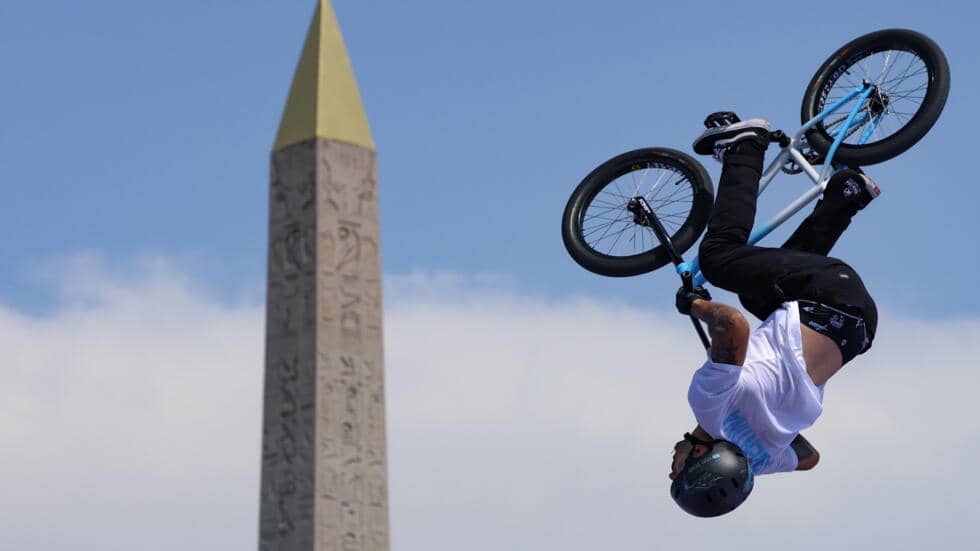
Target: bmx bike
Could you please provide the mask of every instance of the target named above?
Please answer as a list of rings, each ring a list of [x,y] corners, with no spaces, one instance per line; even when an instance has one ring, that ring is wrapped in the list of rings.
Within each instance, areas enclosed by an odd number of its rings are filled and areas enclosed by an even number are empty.
[[[932,127],[942,112],[949,92],[950,80],[947,58],[935,42],[921,33],[903,29],[887,29],[860,36],[834,52],[819,68],[805,90],[801,111],[801,128],[791,136],[777,129],[770,136],[781,151],[762,173],[759,188],[760,196],[779,172],[807,175],[815,184],[766,223],[754,229],[747,243],[753,245],[822,194],[832,174],[841,168],[868,166],[896,157],[917,143]],[[572,193],[562,216],[562,238],[571,257],[585,269],[603,276],[626,277],[649,273],[672,262],[686,287],[705,283],[696,258],[688,264],[681,255],[695,243],[705,229],[714,200],[712,180],[700,162],[679,150],[650,146],[623,153],[603,163],[588,174]],[[733,113],[714,113],[705,122],[706,127],[738,121]],[[705,345],[709,345],[699,324],[694,320]]]

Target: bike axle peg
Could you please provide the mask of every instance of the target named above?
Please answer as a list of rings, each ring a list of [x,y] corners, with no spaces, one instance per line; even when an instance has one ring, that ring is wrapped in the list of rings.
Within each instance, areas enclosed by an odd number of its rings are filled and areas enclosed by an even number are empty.
[[[778,143],[781,148],[785,148],[789,146],[792,140],[781,130],[777,130],[770,133],[770,142],[774,142]]]

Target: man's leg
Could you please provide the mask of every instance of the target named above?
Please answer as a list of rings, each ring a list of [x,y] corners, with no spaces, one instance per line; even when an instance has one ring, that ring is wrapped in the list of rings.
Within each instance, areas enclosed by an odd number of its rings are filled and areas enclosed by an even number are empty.
[[[805,299],[837,308],[860,317],[867,330],[868,346],[873,338],[877,323],[877,313],[874,303],[856,272],[844,262],[826,255],[849,224],[852,216],[878,194],[874,183],[857,178],[852,182],[844,171],[830,183],[823,199],[786,244],[786,248],[779,249],[750,246],[747,242],[753,223],[765,149],[768,145],[768,122],[753,120],[718,128],[709,128],[694,143],[695,152],[706,154],[712,151],[724,164],[716,200],[700,250],[701,268],[704,275],[714,285],[737,293],[748,310],[761,319],[768,317],[784,301]],[[868,196],[861,195],[860,191],[868,191]]]
[[[783,245],[782,248],[812,253],[826,256],[849,225],[854,216],[879,194],[878,188],[869,177],[856,170],[846,169],[834,175],[828,184],[822,199],[818,201],[813,211],[800,225]]]
[[[723,170],[707,231],[700,248],[700,263],[703,274],[712,284],[751,299],[751,305],[745,305],[754,315],[763,319],[786,298],[780,284],[822,269],[833,262],[826,257],[802,251],[752,246],[746,244],[754,221],[759,180],[761,176],[765,144],[759,140],[745,140],[727,151],[723,157]]]
[[[834,175],[829,182],[822,199],[818,201],[813,211],[800,225],[781,248],[826,256],[849,225],[852,218],[880,193],[875,182],[858,170],[846,169]],[[759,318],[764,319],[782,303],[782,297],[771,294],[756,296],[743,293],[738,297],[745,308]],[[839,300],[855,297],[835,297],[840,304],[861,304],[855,302]],[[855,282],[860,291],[866,293],[856,273],[854,273]],[[865,306],[860,309],[866,311],[873,310],[873,303],[870,308]],[[815,283],[812,278],[807,284],[812,287]],[[863,304],[871,302],[869,297]],[[876,314],[872,313],[870,317],[876,318]],[[785,283],[782,290],[787,291]]]

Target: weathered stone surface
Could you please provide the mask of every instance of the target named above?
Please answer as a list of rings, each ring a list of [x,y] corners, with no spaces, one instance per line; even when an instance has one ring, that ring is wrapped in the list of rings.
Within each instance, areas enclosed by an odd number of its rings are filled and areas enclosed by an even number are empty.
[[[381,313],[381,280],[375,152],[370,149],[333,140],[317,139],[284,148],[272,155],[265,395],[261,495],[260,550],[384,551],[388,550],[387,479]]]

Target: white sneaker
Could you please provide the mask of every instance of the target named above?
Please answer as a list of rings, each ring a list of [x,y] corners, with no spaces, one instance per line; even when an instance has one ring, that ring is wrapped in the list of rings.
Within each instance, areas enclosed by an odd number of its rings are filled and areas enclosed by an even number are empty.
[[[717,160],[721,162],[725,153],[737,144],[750,140],[755,141],[764,149],[768,148],[770,126],[768,120],[759,118],[736,122],[725,126],[708,128],[693,142],[693,149],[697,154],[706,155],[710,154]]]

